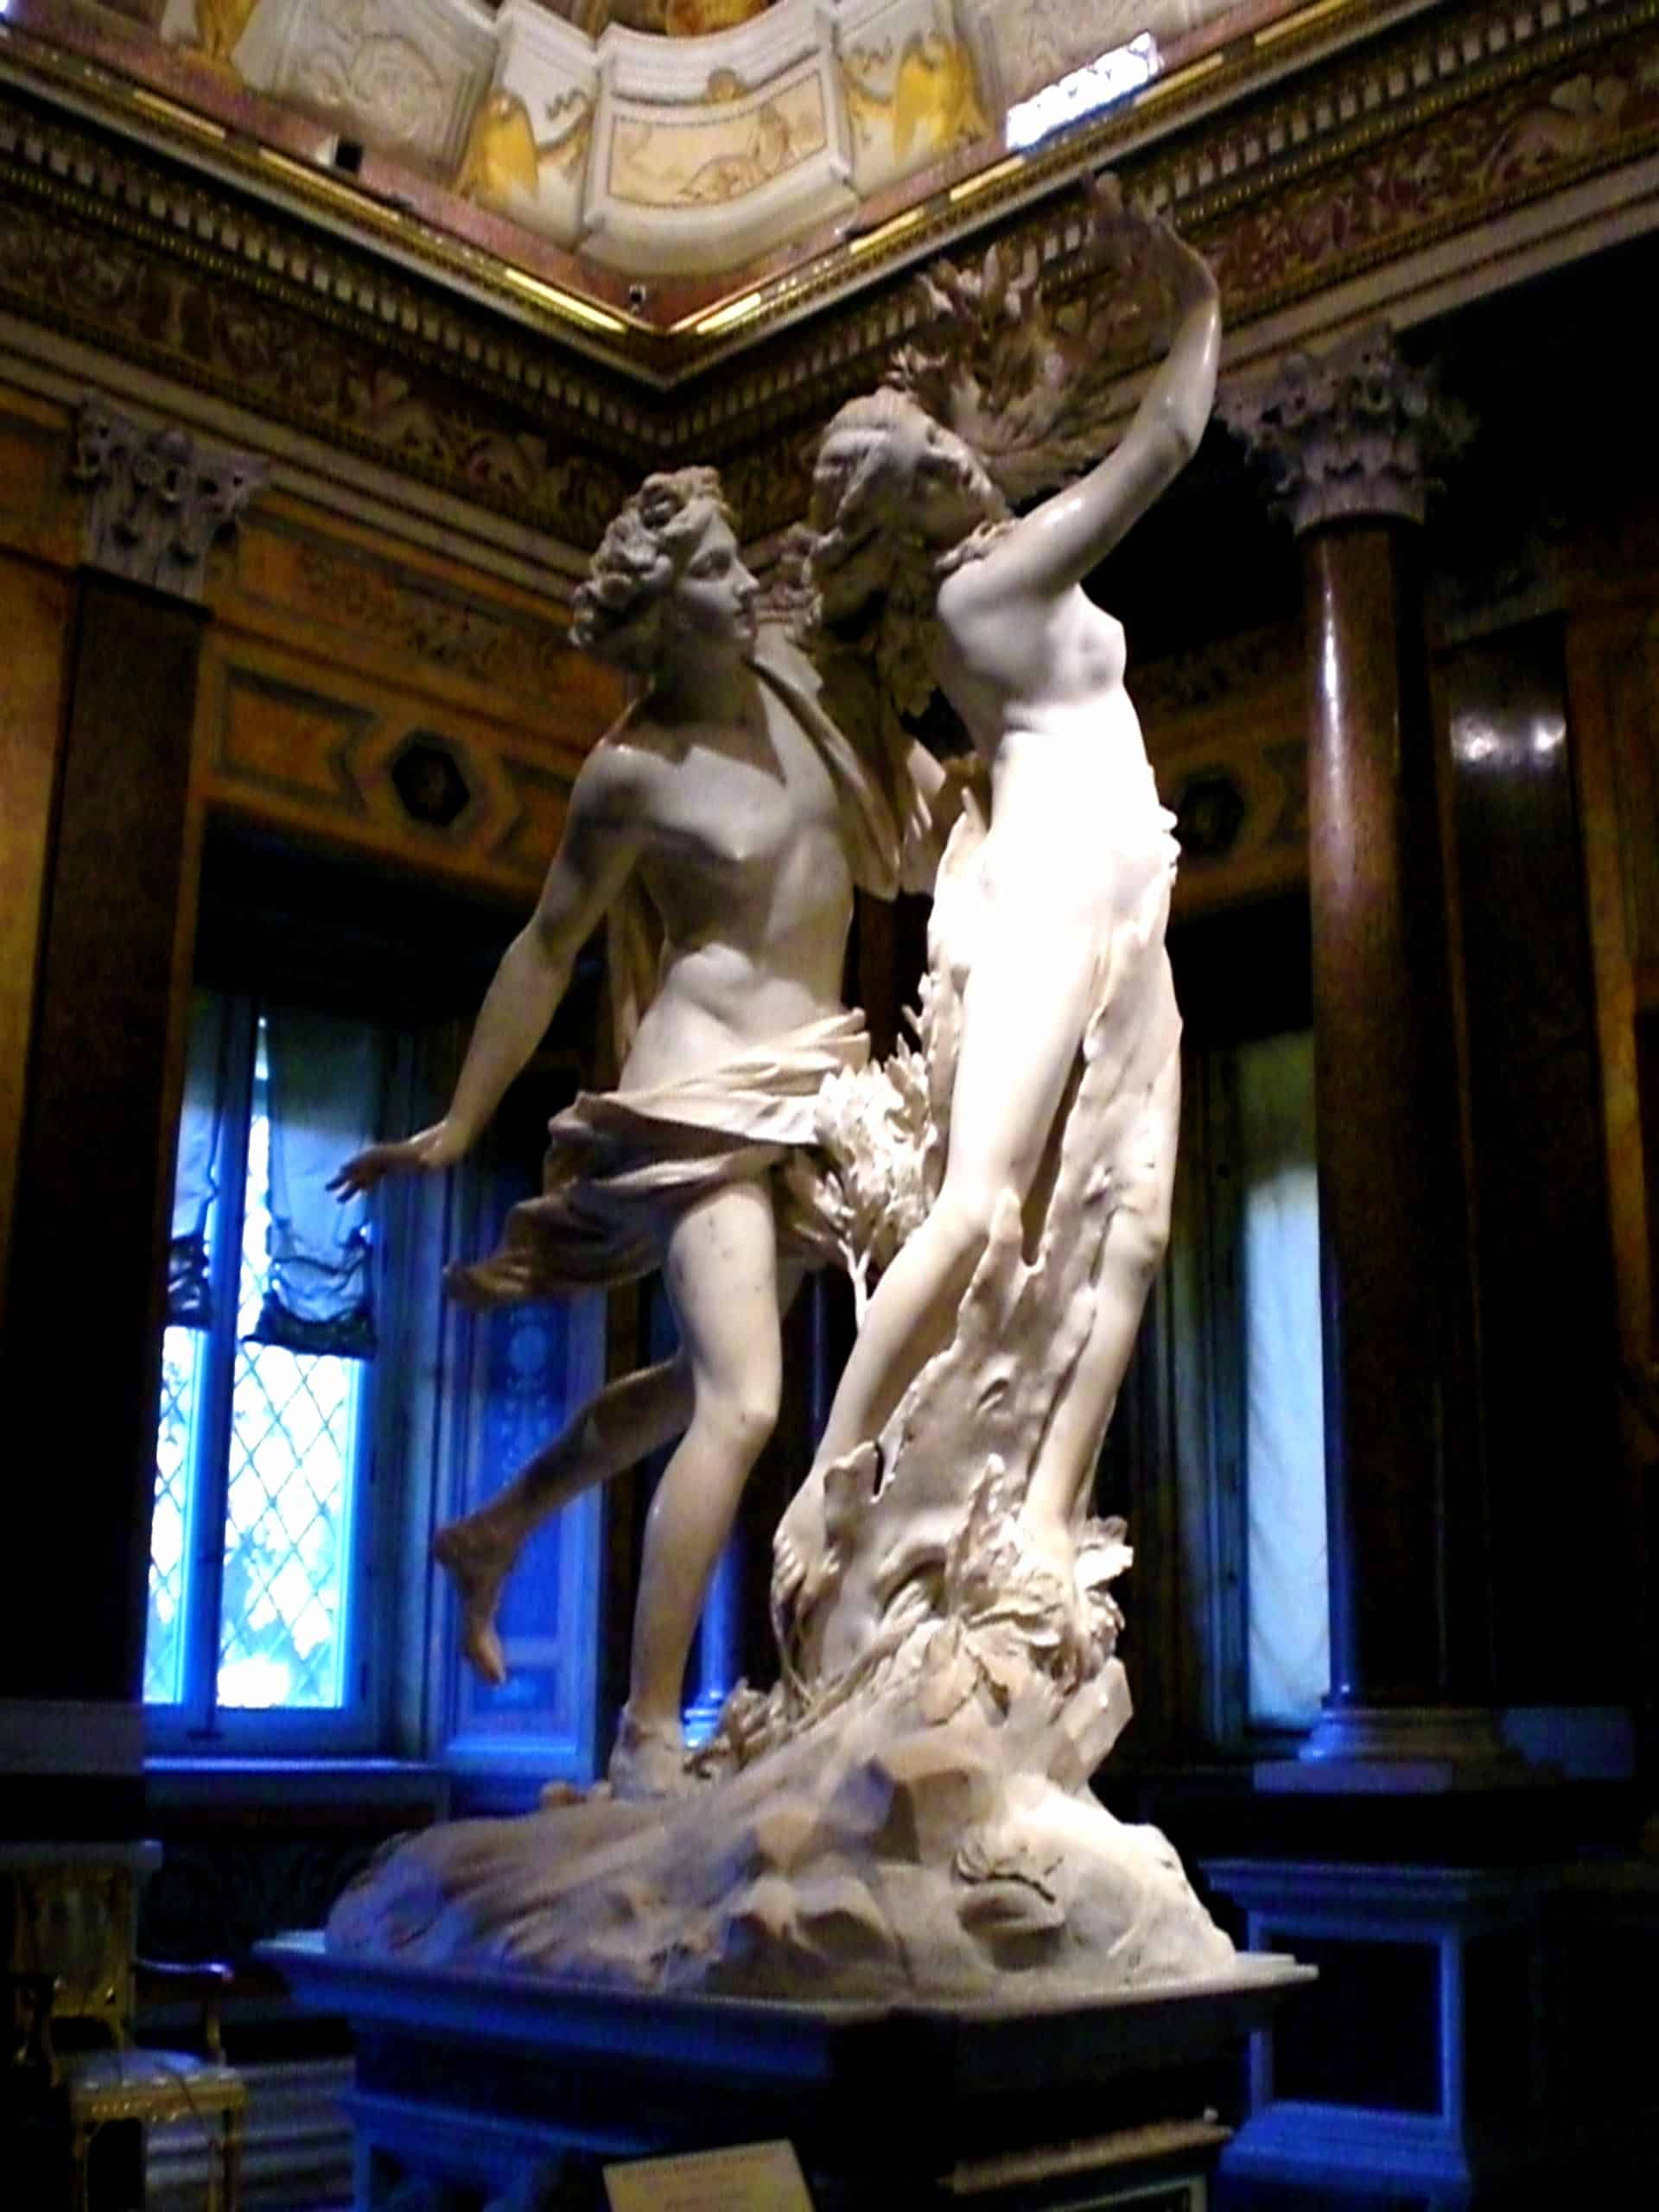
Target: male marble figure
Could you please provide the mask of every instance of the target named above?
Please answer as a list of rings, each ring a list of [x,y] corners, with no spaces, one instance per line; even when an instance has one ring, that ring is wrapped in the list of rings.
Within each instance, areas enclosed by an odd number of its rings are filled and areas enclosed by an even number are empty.
[[[496,1255],[449,1272],[451,1294],[482,1306],[627,1281],[661,1265],[681,1334],[673,1357],[607,1386],[486,1505],[438,1531],[433,1550],[457,1583],[467,1656],[490,1681],[506,1675],[494,1617],[502,1583],[531,1529],[572,1498],[678,1437],[648,1514],[628,1694],[608,1771],[619,1796],[647,1796],[678,1786],[685,1762],[680,1713],[683,1670],[704,1596],[746,1480],[774,1424],[780,1383],[780,1323],[808,1257],[775,1167],[814,1136],[814,1099],[825,1077],[867,1058],[862,1022],[841,1005],[841,979],[855,884],[890,898],[902,881],[926,884],[942,773],[922,749],[891,739],[858,753],[818,706],[815,671],[778,632],[759,632],[756,581],[746,568],[713,470],[653,475],[610,524],[576,603],[574,640],[643,682],[643,694],[595,747],[575,782],[563,835],[531,920],[503,956],[443,1119],[400,1142],[376,1145],[343,1166],[340,1191],[369,1190],[388,1172],[443,1170],[464,1155],[539,1042],[569,984],[576,952],[601,916],[608,918],[622,1071],[613,1093],[582,1096],[551,1123],[544,1193],[517,1208]]]

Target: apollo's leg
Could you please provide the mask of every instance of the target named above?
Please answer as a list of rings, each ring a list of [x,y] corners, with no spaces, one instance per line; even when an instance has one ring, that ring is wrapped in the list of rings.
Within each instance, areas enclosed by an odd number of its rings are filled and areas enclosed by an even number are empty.
[[[1090,1334],[1048,1425],[1028,1489],[1022,1516],[1037,1537],[1071,1527],[1087,1497],[1099,1451],[1135,1348],[1147,1296],[1167,1247],[1179,1126],[1180,1072],[1179,1053],[1173,1052],[1147,1094],[1146,1104],[1122,1149],[1122,1193],[1106,1236],[1095,1289],[1096,1305]]]
[[[640,1794],[667,1783],[682,1744],[680,1707],[686,1661],[709,1580],[730,1529],[742,1488],[776,1421],[781,1384],[780,1304],[774,1215],[767,1185],[760,1180],[722,1190],[685,1215],[671,1235],[664,1268],[691,1380],[692,1420],[658,1484],[647,1520],[634,1630],[629,1700],[611,1770],[613,1783]]]
[[[463,1652],[483,1679],[497,1685],[505,1681],[507,1672],[495,1622],[500,1592],[525,1541],[543,1521],[595,1484],[608,1480],[680,1434],[692,1416],[691,1371],[683,1355],[607,1384],[484,1506],[435,1531],[431,1553],[455,1582],[463,1611]]]

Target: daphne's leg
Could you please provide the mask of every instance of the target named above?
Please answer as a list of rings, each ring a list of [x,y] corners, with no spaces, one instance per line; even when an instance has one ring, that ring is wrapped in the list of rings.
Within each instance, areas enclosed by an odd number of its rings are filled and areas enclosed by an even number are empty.
[[[525,1541],[543,1522],[588,1490],[635,1464],[683,1430],[692,1414],[690,1368],[678,1357],[607,1385],[484,1506],[435,1531],[432,1554],[455,1582],[463,1612],[462,1641],[466,1656],[483,1679],[498,1685],[506,1679],[506,1666],[494,1622],[502,1587]]]
[[[743,1484],[775,1424],[781,1382],[779,1273],[773,1211],[766,1185],[759,1180],[724,1190],[683,1217],[670,1238],[664,1271],[691,1379],[693,1409],[690,1426],[659,1481],[647,1520],[634,1630],[628,1708],[619,1743],[652,1745],[661,1765],[680,1744],[680,1702],[687,1657],[710,1577],[731,1527]]]
[[[1147,1092],[1146,1105],[1122,1150],[1121,1199],[1108,1230],[1095,1290],[1095,1308],[1090,1335],[1046,1429],[1024,1504],[1024,1518],[1038,1538],[1071,1526],[1086,1499],[1098,1453],[1135,1345],[1147,1298],[1167,1246],[1179,1112],[1179,1060],[1173,1052]]]
[[[912,1380],[950,1338],[960,1300],[985,1249],[998,1200],[1010,1191],[1022,1203],[1031,1190],[1082,1039],[1096,972],[1094,939],[1065,915],[1041,930],[1008,928],[1001,943],[986,944],[967,984],[945,1173],[938,1201],[880,1282],[842,1377],[816,1460],[823,1467],[877,1435]]]

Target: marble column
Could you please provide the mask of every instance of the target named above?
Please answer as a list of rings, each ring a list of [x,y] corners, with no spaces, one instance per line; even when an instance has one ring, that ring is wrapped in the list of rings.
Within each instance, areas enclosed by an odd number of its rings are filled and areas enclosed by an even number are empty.
[[[72,473],[87,489],[82,563],[73,579],[54,785],[43,863],[11,1205],[0,1363],[16,1505],[29,1531],[0,1613],[0,1767],[32,1779],[17,1797],[34,1833],[118,1830],[131,1815],[142,1768],[141,1680],[172,1156],[194,915],[189,772],[207,556],[260,480],[252,461],[201,447],[181,430],[139,426],[90,401],[82,410]]]
[[[1303,1748],[1301,1783],[1382,1759],[1401,1785],[1445,1786],[1500,1758],[1491,1712],[1481,1471],[1472,1359],[1472,1294],[1440,821],[1424,650],[1416,545],[1434,470],[1468,435],[1467,419],[1402,359],[1387,330],[1370,330],[1324,358],[1292,357],[1270,384],[1227,396],[1224,415],[1275,476],[1275,497],[1300,540],[1305,588],[1310,842],[1332,1667],[1325,1714]]]

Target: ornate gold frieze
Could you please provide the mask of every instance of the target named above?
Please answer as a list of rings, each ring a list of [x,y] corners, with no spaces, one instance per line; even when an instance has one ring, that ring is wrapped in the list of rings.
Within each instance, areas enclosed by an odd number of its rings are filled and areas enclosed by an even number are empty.
[[[143,190],[137,156],[118,159],[79,133],[20,129],[0,119],[0,188],[10,204],[0,233],[0,299],[29,317],[412,476],[578,544],[592,543],[636,472],[637,429],[562,364],[532,350],[480,315],[467,315],[350,253],[270,219],[257,223],[220,197],[207,238],[191,220],[206,192]],[[607,437],[595,450],[594,418],[605,421]]]

